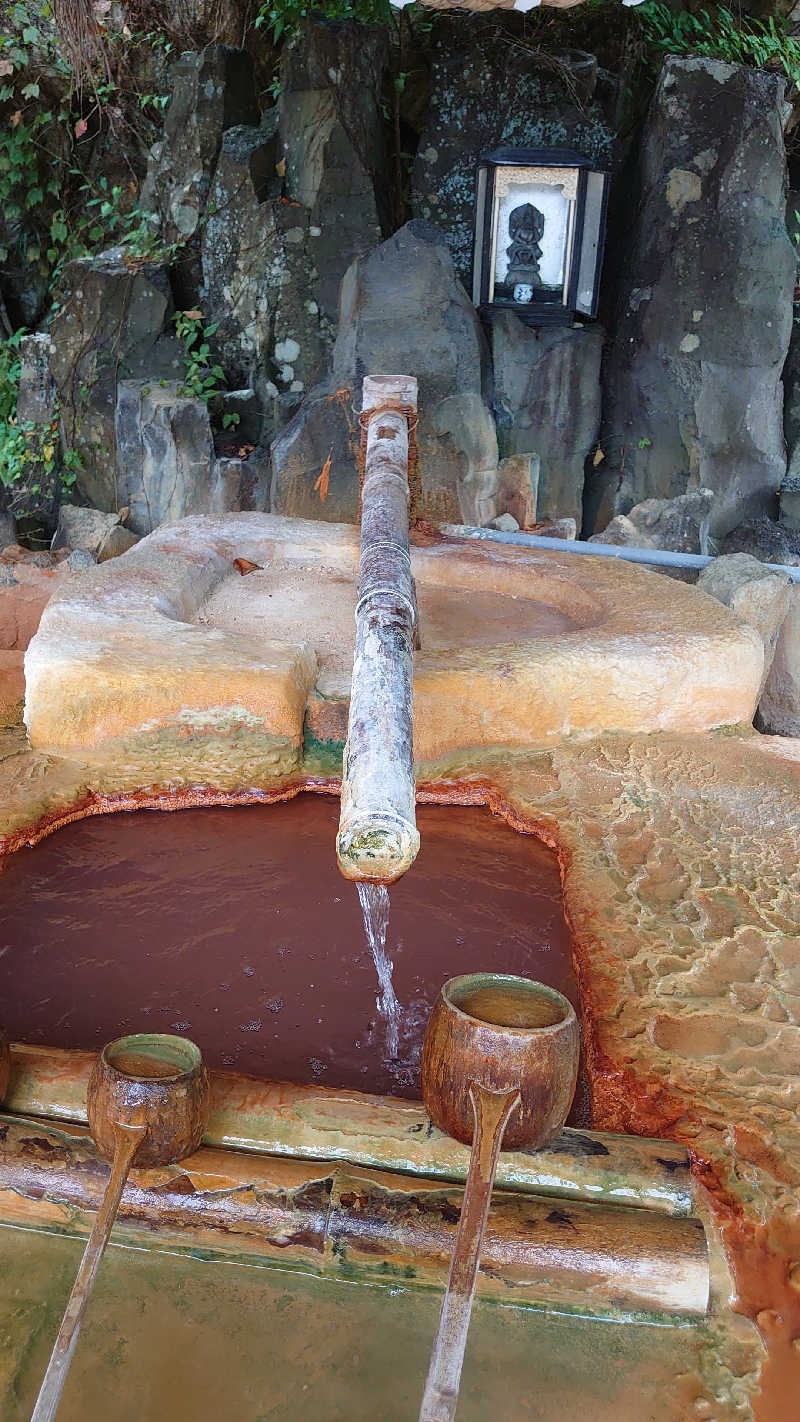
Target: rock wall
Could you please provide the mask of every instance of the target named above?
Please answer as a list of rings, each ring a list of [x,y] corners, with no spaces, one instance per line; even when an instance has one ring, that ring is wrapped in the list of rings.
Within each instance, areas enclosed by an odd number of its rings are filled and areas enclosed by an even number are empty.
[[[166,242],[185,241],[195,235],[206,209],[211,182],[225,131],[234,126],[257,123],[259,115],[252,64],[245,52],[224,46],[211,46],[198,53],[184,52],[173,67],[171,77],[171,100],[166,113],[163,138],[151,150],[146,180],[142,192],[142,206],[152,212]]]
[[[365,374],[414,373],[419,383],[417,438],[420,482],[414,513],[429,520],[485,523],[497,513],[498,453],[494,423],[484,395],[488,371],[488,352],[478,316],[456,276],[445,236],[430,224],[414,220],[347,270],[342,285],[339,329],[328,379],[312,391],[295,420],[273,445],[272,511],[296,516],[357,521],[359,496],[357,464],[361,383]],[[328,471],[324,489],[319,480],[326,465]]]
[[[80,458],[79,491],[85,500],[99,509],[115,513],[120,507],[115,421],[117,390],[121,380],[140,378],[151,382],[175,377],[184,372],[180,348],[167,328],[173,305],[169,273],[164,265],[130,266],[122,249],[112,249],[95,257],[72,261],[65,274],[64,301],[51,326],[50,366],[60,403],[62,426],[67,447],[76,450]]]
[[[490,325],[494,378],[494,408],[500,453],[504,458],[527,454],[539,457],[537,512],[539,518],[573,517],[581,525],[585,462],[597,440],[601,411],[600,367],[605,332],[599,327],[574,328],[528,328],[512,312],[504,313]]]
[[[334,340],[335,323],[324,317],[314,293],[316,236],[320,232],[311,221],[311,212],[298,204],[285,201],[281,196],[279,114],[275,107],[267,112],[259,127],[236,127],[225,133],[211,191],[210,212],[202,238],[202,306],[216,325],[215,344],[231,386],[254,390],[263,427],[270,436],[295,412],[303,391],[323,372]]]
[[[595,57],[574,51],[551,63],[538,58],[526,46],[511,43],[507,36],[485,34],[477,39],[456,23],[448,25],[434,54],[432,94],[412,173],[412,204],[415,215],[429,220],[446,232],[458,275],[471,290],[471,257],[475,170],[479,153],[502,146],[571,147],[609,168],[614,157],[614,133],[598,95],[598,67]]]
[[[420,379],[416,513],[433,521],[567,524],[614,542],[653,536],[653,499],[670,507],[659,517],[658,540],[672,548],[688,499],[711,499],[689,541],[758,553],[758,544],[790,547],[799,522],[797,351],[786,362],[785,432],[794,460],[786,475],[781,375],[789,342],[797,254],[785,226],[782,80],[774,74],[704,59],[668,59],[638,142],[638,164],[613,176],[615,215],[604,283],[604,324],[530,329],[509,312],[484,329],[467,294],[475,159],[497,144],[570,144],[608,167],[617,147],[610,109],[616,82],[586,53],[543,58],[503,32],[438,20],[428,95],[402,110],[387,100],[387,32],[351,21],[307,21],[282,48],[279,100],[259,114],[251,56],[216,44],[179,57],[161,139],[152,149],[142,199],[166,245],[160,262],[114,248],[68,265],[61,307],[27,353],[26,397],[52,377],[65,445],[80,456],[78,498],[113,513],[129,501],[136,532],[194,511],[257,508],[336,521],[358,519],[359,392],[364,373],[409,372]],[[185,388],[187,355],[172,331],[174,308],[196,310],[220,377],[209,411],[177,407],[199,393]],[[406,195],[418,217],[391,233],[399,199],[393,142],[413,142],[402,126],[413,107],[421,136]],[[173,489],[142,450],[160,447],[165,427]]]
[[[600,511],[598,526],[648,497],[673,497],[701,484],[715,492],[711,533],[721,537],[744,518],[777,512],[775,496],[785,468],[781,374],[789,343],[796,262],[784,220],[784,83],[777,75],[711,59],[667,59],[642,137],[640,169],[631,206],[635,212],[623,265],[614,332],[607,361],[602,446],[606,457],[592,493]]]

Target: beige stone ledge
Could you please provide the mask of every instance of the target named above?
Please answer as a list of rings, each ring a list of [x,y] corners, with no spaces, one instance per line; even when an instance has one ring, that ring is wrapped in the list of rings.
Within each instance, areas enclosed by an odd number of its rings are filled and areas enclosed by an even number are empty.
[[[223,762],[227,743],[239,769],[246,764],[248,750],[277,755],[286,770],[299,758],[307,706],[316,738],[342,738],[352,660],[358,550],[356,528],[243,513],[220,518],[195,517],[162,527],[120,558],[75,577],[52,597],[26,656],[26,722],[32,746],[72,753],[117,744],[122,755],[146,752],[163,778],[180,774],[187,742],[215,745]],[[415,751],[422,763],[471,747],[543,744],[608,732],[699,731],[752,719],[764,657],[758,635],[720,603],[680,583],[628,564],[543,551],[448,540],[413,549],[412,563],[419,595],[422,642],[415,670]],[[235,559],[258,565],[244,577],[236,570]]]

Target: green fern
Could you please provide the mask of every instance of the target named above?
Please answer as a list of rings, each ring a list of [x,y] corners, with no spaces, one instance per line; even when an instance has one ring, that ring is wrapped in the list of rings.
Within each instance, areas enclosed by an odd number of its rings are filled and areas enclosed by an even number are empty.
[[[636,11],[648,51],[658,66],[667,54],[696,55],[782,72],[792,87],[800,89],[800,40],[790,33],[787,19],[771,16],[766,20],[735,15],[725,7],[719,7],[712,13],[705,9],[694,13],[673,10],[660,0],[647,0]]]

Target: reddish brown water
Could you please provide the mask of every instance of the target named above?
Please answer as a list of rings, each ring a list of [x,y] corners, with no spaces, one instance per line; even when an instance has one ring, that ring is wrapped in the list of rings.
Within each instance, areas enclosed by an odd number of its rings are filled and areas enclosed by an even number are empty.
[[[201,1047],[206,1064],[279,1079],[419,1097],[419,1052],[427,1018],[442,982],[458,974],[493,970],[540,979],[577,1000],[555,855],[533,837],[518,835],[483,809],[419,807],[422,847],[414,869],[392,888],[388,946],[394,965],[393,984],[401,1007],[399,1064],[385,1061],[385,1026],[376,1010],[377,983],[355,888],[340,878],[333,853],[339,806],[334,798],[304,794],[289,803],[266,806],[122,814],[85,819],[8,858],[0,867],[0,1019],[11,1038],[62,1047],[97,1047],[123,1034],[161,1031],[189,1035]],[[586,1123],[585,1093],[580,1087],[573,1119]]]

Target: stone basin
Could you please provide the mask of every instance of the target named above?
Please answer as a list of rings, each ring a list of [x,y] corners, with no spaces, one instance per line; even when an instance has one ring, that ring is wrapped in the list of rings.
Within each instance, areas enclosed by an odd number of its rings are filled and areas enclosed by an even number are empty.
[[[123,760],[146,753],[167,777],[186,778],[190,756],[206,756],[217,777],[241,778],[255,758],[289,770],[298,760],[304,737],[338,745],[345,739],[358,557],[357,529],[257,514],[192,518],[157,530],[124,556],[75,579],[52,598],[26,656],[26,719],[31,745],[72,751],[113,743]],[[418,589],[422,646],[415,665],[415,755],[421,763],[472,747],[541,743],[608,731],[703,730],[752,720],[764,658],[758,634],[721,604],[681,584],[633,566],[553,552],[442,539],[413,549],[412,566]],[[243,577],[235,561],[257,565]]]

